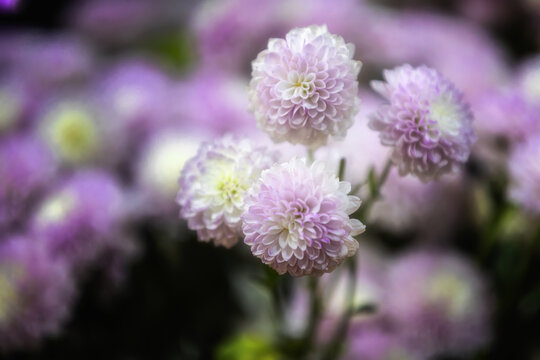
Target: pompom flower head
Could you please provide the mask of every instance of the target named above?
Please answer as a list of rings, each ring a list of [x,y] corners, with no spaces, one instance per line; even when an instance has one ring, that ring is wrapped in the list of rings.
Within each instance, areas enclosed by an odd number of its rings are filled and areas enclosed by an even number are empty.
[[[244,211],[244,202],[247,191],[258,178],[262,170],[270,167],[275,162],[275,156],[261,147],[256,147],[250,142],[246,140],[239,141],[228,136],[211,143],[203,143],[199,149],[197,155],[187,162],[183,170],[179,181],[180,189],[176,200],[181,207],[180,215],[188,221],[189,229],[196,230],[200,240],[206,242],[213,240],[216,245],[221,245],[229,248],[236,244],[242,232],[241,225],[241,216]]]
[[[84,170],[77,173],[60,185],[58,189],[49,194],[39,206],[31,221],[31,227],[36,236],[45,243],[54,257],[65,259],[70,264],[74,265],[77,270],[85,269],[95,261],[104,251],[123,239],[118,233],[118,229],[124,216],[122,191],[119,184],[109,174],[99,171]]]
[[[424,66],[414,68],[409,65],[404,65],[384,72],[385,81],[373,81],[372,88],[388,100],[388,104],[381,105],[377,113],[370,118],[370,128],[380,132],[380,140],[384,145],[393,147],[392,160],[397,166],[401,175],[414,174],[424,181],[429,181],[445,173],[456,171],[458,167],[467,161],[473,143],[476,139],[472,125],[473,117],[468,105],[463,100],[463,95],[454,85],[435,70]]]
[[[360,207],[360,198],[348,195],[352,186],[347,182],[340,182],[338,178],[327,170],[322,162],[316,162],[309,167],[304,160],[296,158],[288,162],[276,165],[262,173],[260,178],[253,187],[246,201],[246,211],[243,216],[243,231],[245,235],[245,243],[251,247],[251,252],[282,275],[287,272],[294,276],[317,275],[332,271],[347,258],[354,255],[358,247],[358,242],[352,237],[363,232],[365,228],[361,222],[348,216]]]
[[[344,138],[348,129],[352,126],[358,107],[358,84],[357,79],[361,66],[361,62],[353,60],[354,46],[339,36],[329,33],[326,26],[312,26],[290,30],[285,39],[271,39],[266,50],[262,51],[252,63],[252,76],[249,93],[251,108],[254,113],[260,128],[264,131],[276,142],[288,141],[294,144],[301,144],[314,148],[325,144],[330,136]]]
[[[18,236],[5,239],[0,246],[0,350],[9,350],[37,345],[40,339],[45,336],[57,333],[69,314],[69,309],[74,293],[74,284],[64,263],[50,258],[44,248],[31,239]]]
[[[474,266],[466,260],[454,254],[437,252],[417,251],[405,255],[395,262],[389,273],[387,309],[389,316],[403,332],[407,339],[430,354],[464,354],[477,349],[490,339],[490,314],[491,306],[486,285],[482,276]]]
[[[509,192],[510,198],[516,203],[522,206],[528,211],[534,214],[540,214],[540,135],[535,135],[515,148],[510,158],[509,165],[510,173],[512,181]]]

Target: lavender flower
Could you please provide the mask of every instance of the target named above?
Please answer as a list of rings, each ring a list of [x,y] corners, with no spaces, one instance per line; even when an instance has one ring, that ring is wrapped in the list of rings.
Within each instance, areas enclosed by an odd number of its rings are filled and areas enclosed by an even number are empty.
[[[524,143],[515,148],[509,160],[509,169],[512,182],[509,191],[509,197],[516,203],[522,206],[528,211],[535,214],[540,214],[540,146],[540,134],[533,135]]]
[[[476,268],[466,260],[454,254],[419,251],[404,255],[395,262],[389,273],[388,298],[386,302],[389,316],[409,341],[430,354],[465,354],[487,343],[490,337],[490,305],[484,280]]]
[[[260,128],[268,134],[276,142],[288,141],[294,144],[301,144],[314,148],[324,145],[330,136],[344,138],[348,129],[352,126],[358,107],[358,84],[357,79],[361,66],[360,62],[353,60],[354,46],[346,43],[341,37],[329,33],[325,25],[292,29],[284,39],[271,39],[266,50],[262,51],[252,63],[253,70],[249,93],[250,103]]]
[[[133,142],[137,142],[153,129],[164,123],[168,119],[170,84],[164,73],[157,68],[145,62],[133,60],[119,64],[107,73],[97,86],[97,96],[107,112],[107,117],[114,121]]]
[[[114,123],[105,121],[106,118],[92,98],[83,93],[82,95],[63,97],[53,101],[44,109],[38,130],[40,135],[60,162],[69,166],[79,166],[83,164],[102,162],[112,162],[118,155],[118,151],[112,151],[113,147],[121,147],[122,137],[114,136],[117,129]]]
[[[261,171],[271,166],[275,160],[275,155],[267,152],[265,148],[257,147],[247,140],[239,141],[231,137],[226,137],[211,143],[203,143],[195,157],[188,161],[183,170],[179,181],[180,189],[176,200],[181,207],[180,215],[188,221],[189,228],[197,231],[199,240],[207,242],[213,240],[216,245],[221,245],[229,248],[236,244],[242,232],[241,225],[241,216],[245,208],[244,201],[246,193],[259,176]]]
[[[379,132],[382,144],[393,147],[392,160],[397,166],[401,175],[414,174],[424,181],[428,181],[448,172],[454,171],[468,159],[475,136],[472,125],[472,114],[461,93],[453,84],[436,71],[425,66],[414,68],[409,65],[404,65],[391,70],[385,70],[384,75],[386,82],[378,81],[372,82],[372,87],[390,102],[380,107],[378,112],[370,118],[370,127]]]
[[[527,135],[536,130],[540,129],[540,122],[537,121],[538,108],[529,103],[523,92],[515,88],[497,90],[491,91],[478,98],[473,104],[473,108],[475,113],[475,122],[478,129],[479,135],[489,138],[503,138],[512,143],[522,141]]]
[[[0,140],[0,229],[8,227],[14,223],[23,220],[25,212],[28,211],[32,201],[42,191],[44,187],[52,178],[56,170],[56,166],[51,153],[47,150],[46,146],[33,137],[24,135],[18,135]]]
[[[246,201],[246,211],[242,217],[243,221],[244,242],[251,247],[252,253],[280,274],[289,273],[294,276],[317,275],[332,271],[348,257],[353,256],[359,245],[353,237],[363,232],[365,228],[361,222],[348,216],[360,207],[360,199],[349,194],[351,187],[349,182],[342,182],[334,175],[327,171],[323,163],[317,161],[309,167],[304,160],[294,159],[288,162],[276,165],[262,173],[261,177],[253,187]]]
[[[4,240],[0,245],[0,350],[8,351],[17,348],[21,349],[36,345],[43,337],[57,334],[68,316],[71,303],[74,296],[74,285],[72,279],[63,262],[54,260],[49,256],[43,247],[38,244],[31,238],[16,236]]]
[[[85,170],[77,173],[63,183],[45,199],[34,214],[31,224],[34,234],[46,244],[53,256],[65,259],[78,270],[85,269],[101,255],[103,251],[122,239],[118,234],[120,225],[125,213],[122,206],[123,194],[116,180],[105,172]]]

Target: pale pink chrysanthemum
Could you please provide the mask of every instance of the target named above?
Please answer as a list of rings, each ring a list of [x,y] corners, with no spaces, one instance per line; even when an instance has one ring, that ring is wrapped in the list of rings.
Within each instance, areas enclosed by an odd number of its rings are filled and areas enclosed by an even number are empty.
[[[462,93],[448,80],[435,70],[425,66],[414,68],[409,65],[404,65],[391,70],[385,70],[384,75],[385,81],[373,81],[372,88],[388,100],[388,104],[381,105],[378,111],[370,118],[370,128],[380,132],[381,144],[393,147],[392,160],[398,168],[401,175],[410,174],[417,176],[423,181],[428,181],[438,177],[442,174],[455,171],[468,160],[472,145],[476,138],[472,124],[473,116],[467,103],[464,102]]]
[[[181,207],[180,213],[181,217],[187,220],[190,229],[196,230],[200,241],[206,242],[213,240],[215,244],[229,248],[236,244],[242,232],[241,223],[241,216],[245,209],[244,200],[247,192],[263,170],[270,167],[275,162],[275,154],[269,152],[263,147],[257,147],[248,140],[239,141],[228,136],[211,143],[207,141],[201,145],[196,155],[185,164],[179,180],[180,189],[177,196],[177,202]]]
[[[361,62],[353,60],[354,46],[345,42],[342,37],[329,33],[326,25],[292,29],[284,39],[270,39],[267,49],[261,52],[252,63],[252,76],[249,92],[250,103],[260,128],[264,131],[276,142],[288,141],[294,144],[301,144],[314,148],[325,144],[330,136],[344,138],[348,129],[352,126],[358,107],[358,84],[357,79],[361,66]]]
[[[510,198],[516,203],[522,206],[528,211],[535,214],[540,214],[540,135],[532,136],[525,142],[515,148],[509,160],[509,169],[512,182],[509,191]]]
[[[294,276],[311,275],[319,275],[332,271],[347,258],[354,255],[358,247],[358,242],[352,237],[363,232],[365,227],[359,220],[348,217],[360,207],[360,198],[348,194],[351,189],[350,183],[341,181],[333,174],[327,170],[322,162],[316,161],[310,167],[305,160],[296,158],[288,162],[278,164],[263,172],[246,199],[246,210],[242,217],[243,221],[244,242],[251,247],[252,253],[280,274],[289,273]]]

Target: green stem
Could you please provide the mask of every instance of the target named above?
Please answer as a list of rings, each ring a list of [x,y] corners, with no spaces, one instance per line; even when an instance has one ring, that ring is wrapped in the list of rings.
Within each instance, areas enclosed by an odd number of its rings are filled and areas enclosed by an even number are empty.
[[[343,156],[340,160],[338,173],[338,177],[341,182],[342,180],[343,182],[345,173],[346,165],[346,160]]]
[[[356,291],[357,277],[357,259],[355,256],[348,259],[347,264],[349,275],[349,282],[346,300],[345,309],[338,323],[337,327],[320,360],[330,360],[339,358],[343,349],[343,339],[345,339],[350,325],[351,320],[355,310],[355,305],[354,303]]]
[[[310,305],[308,322],[306,328],[303,341],[302,349],[302,353],[305,359],[309,358],[309,352],[313,349],[313,345],[315,342],[315,337],[316,337],[322,309],[322,302],[318,292],[318,277],[310,277],[308,280],[308,284],[310,296]]]
[[[393,165],[391,159],[388,159],[381,173],[381,175],[370,184],[370,192],[369,197],[356,212],[351,215],[352,218],[364,218],[368,215],[372,205],[380,198],[382,186],[386,183],[387,180]]]

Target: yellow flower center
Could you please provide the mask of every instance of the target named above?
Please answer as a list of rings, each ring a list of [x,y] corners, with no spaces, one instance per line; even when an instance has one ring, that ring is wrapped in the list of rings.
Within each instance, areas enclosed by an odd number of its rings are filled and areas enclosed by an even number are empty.
[[[48,140],[62,159],[70,163],[76,163],[83,162],[91,158],[98,148],[98,132],[94,118],[84,109],[74,105],[65,105],[50,115],[51,121],[48,126]]]

